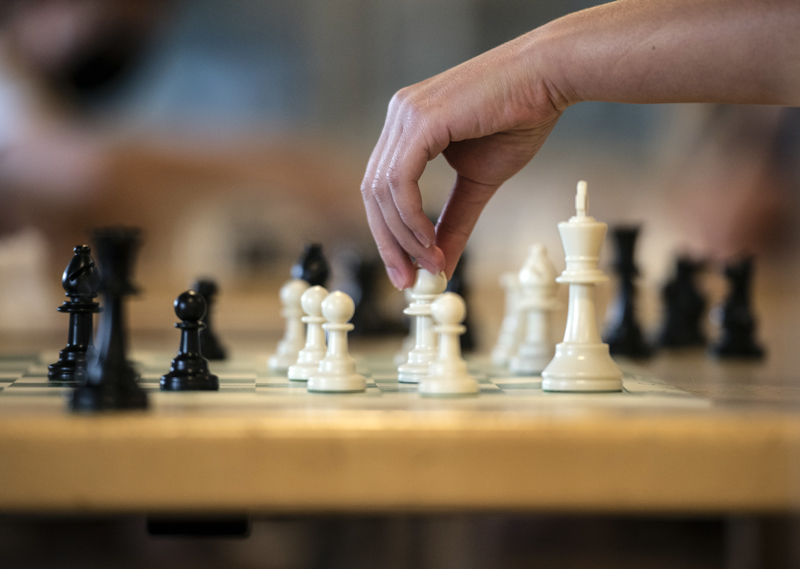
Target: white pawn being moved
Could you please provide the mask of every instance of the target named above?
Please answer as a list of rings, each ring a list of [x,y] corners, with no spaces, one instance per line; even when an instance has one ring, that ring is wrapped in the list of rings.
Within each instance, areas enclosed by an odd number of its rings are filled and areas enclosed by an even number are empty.
[[[430,364],[436,359],[437,345],[436,337],[432,329],[431,303],[446,289],[447,279],[443,272],[435,275],[422,268],[418,268],[414,285],[411,290],[412,303],[403,312],[415,319],[415,346],[409,353],[405,363],[398,366],[398,378],[401,383],[417,383],[428,375]]]
[[[575,214],[568,222],[560,222],[558,227],[566,257],[566,269],[556,281],[569,284],[569,297],[567,323],[563,342],[557,345],[555,356],[542,373],[542,389],[548,391],[580,391],[585,392],[618,391],[622,389],[622,373],[611,358],[608,345],[602,342],[597,321],[596,296],[596,285],[609,279],[598,267],[599,257],[608,224],[602,223],[587,215],[588,205],[587,185],[584,180],[578,183]]]
[[[431,364],[428,376],[419,380],[418,390],[420,394],[430,396],[445,396],[477,394],[479,390],[478,382],[468,373],[467,365],[461,355],[460,336],[467,330],[462,324],[466,316],[466,306],[464,301],[457,293],[447,292],[438,297],[431,305],[432,315],[436,322],[432,329],[438,336],[438,358]]]
[[[546,247],[539,243],[531,245],[524,265],[519,274],[521,290],[518,306],[520,312],[519,317],[524,323],[525,336],[520,344],[516,355],[511,358],[509,368],[515,375],[535,375],[540,373],[553,358],[555,347],[551,326],[551,312],[560,308],[560,304],[556,298],[557,288],[556,278],[557,272],[547,253]]]
[[[328,321],[321,326],[328,332],[328,343],[326,355],[320,360],[317,370],[308,377],[308,390],[314,392],[359,392],[366,390],[366,378],[356,372],[356,361],[349,355],[348,344],[348,333],[355,327],[348,321],[354,316],[355,306],[351,297],[342,291],[335,291],[327,295],[321,305],[323,317]]]
[[[280,299],[283,307],[282,314],[286,320],[285,335],[278,343],[275,354],[269,358],[268,366],[271,371],[284,372],[297,361],[298,355],[305,344],[304,329],[302,319],[304,313],[301,304],[301,298],[304,292],[310,287],[306,281],[299,279],[291,279],[280,288]]]
[[[329,293],[323,286],[313,286],[305,291],[301,297],[301,305],[306,315],[302,319],[307,328],[305,345],[298,355],[296,363],[289,368],[287,375],[290,380],[301,381],[306,381],[310,374],[317,371],[320,361],[325,355],[327,350],[325,334],[322,326],[326,320],[322,315],[322,303]]]

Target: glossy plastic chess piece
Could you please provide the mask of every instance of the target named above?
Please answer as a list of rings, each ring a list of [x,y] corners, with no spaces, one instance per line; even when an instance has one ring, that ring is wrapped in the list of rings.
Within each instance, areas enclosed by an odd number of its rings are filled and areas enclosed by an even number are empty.
[[[86,244],[74,247],[74,255],[62,275],[62,286],[70,300],[64,302],[57,311],[69,314],[69,329],[67,346],[59,353],[59,360],[48,367],[48,379],[52,381],[73,382],[85,380],[87,362],[86,353],[92,344],[93,314],[99,312],[99,304],[93,300],[97,297],[100,280],[100,274],[91,256],[91,249]]]
[[[618,391],[622,390],[622,373],[610,357],[608,345],[602,342],[598,328],[596,302],[596,284],[607,281],[608,277],[598,268],[599,257],[608,224],[599,222],[587,215],[588,201],[586,182],[582,181],[578,185],[576,200],[576,214],[567,222],[558,223],[558,227],[566,257],[566,269],[556,281],[569,284],[569,298],[567,324],[563,342],[556,346],[556,353],[553,359],[542,372],[542,389],[546,391],[581,391],[585,392]]]
[[[751,309],[751,291],[753,268],[753,259],[749,257],[729,264],[725,268],[725,274],[730,288],[722,309],[722,324],[721,335],[718,342],[712,349],[713,354],[722,358],[738,358],[759,359],[764,356],[764,350],[755,340],[756,322]]]
[[[405,309],[404,313],[416,319],[415,328],[416,335],[414,348],[409,352],[406,362],[398,366],[398,380],[403,383],[417,383],[429,373],[430,364],[437,358],[437,341],[432,329],[431,303],[446,290],[447,280],[443,272],[435,275],[422,268],[418,268],[411,295],[413,300],[409,307]]]
[[[325,356],[327,349],[324,328],[321,326],[325,323],[325,319],[322,315],[322,303],[329,293],[323,286],[312,286],[304,292],[301,298],[301,304],[306,316],[302,317],[302,321],[306,324],[306,344],[299,353],[296,363],[288,368],[287,376],[290,380],[301,381],[307,381],[310,375],[318,370],[320,360]]]
[[[616,254],[614,268],[619,278],[619,294],[612,310],[614,317],[605,338],[611,354],[628,356],[634,358],[649,357],[653,351],[646,341],[637,320],[635,304],[636,294],[635,279],[640,274],[635,264],[635,246],[640,227],[632,227],[618,227],[613,229],[612,234],[614,239]]]
[[[706,338],[703,328],[704,316],[706,308],[706,301],[699,291],[696,283],[697,273],[706,265],[701,261],[696,261],[686,257],[679,257],[676,263],[676,270],[674,278],[665,285],[662,291],[662,297],[664,305],[664,324],[659,335],[658,343],[661,347],[670,348],[697,347],[706,345]]]
[[[556,277],[557,273],[544,245],[537,243],[530,246],[526,261],[518,276],[521,289],[518,307],[520,313],[519,318],[524,321],[525,336],[519,345],[517,354],[511,357],[509,367],[511,372],[517,375],[538,375],[554,357],[555,345],[552,332],[551,313],[561,307],[556,297],[557,289]]]
[[[295,265],[291,268],[291,275],[293,279],[300,279],[305,281],[311,286],[326,286],[330,273],[329,265],[323,253],[321,244],[315,243],[306,243],[302,254]]]
[[[504,367],[509,365],[510,359],[517,350],[524,334],[524,329],[519,312],[520,284],[516,273],[508,272],[501,275],[499,282],[505,293],[505,311],[497,341],[491,353],[491,360],[494,365]]]
[[[416,317],[408,317],[408,333],[404,338],[400,349],[393,358],[394,364],[398,366],[406,362],[408,358],[408,354],[414,347],[416,343]],[[406,304],[410,304],[414,301],[411,295],[411,289],[406,289],[403,291]]]
[[[308,390],[312,392],[330,392],[337,393],[366,391],[366,378],[356,372],[356,361],[350,356],[348,348],[348,332],[353,329],[353,325],[348,323],[355,311],[355,305],[352,299],[346,294],[340,291],[334,291],[328,295],[322,303],[322,315],[327,321],[322,327],[328,334],[328,345],[326,354],[320,362],[317,370],[308,378]]]
[[[207,279],[198,279],[193,285],[192,289],[200,294],[204,299],[206,303],[206,313],[203,319],[205,326],[200,331],[200,350],[204,358],[211,361],[218,361],[225,360],[227,356],[227,351],[218,338],[213,325],[213,311],[216,297],[218,293],[218,287],[215,280]]]
[[[135,257],[141,243],[141,232],[136,228],[110,227],[94,231],[94,250],[100,270],[100,292],[103,299],[101,316],[94,348],[88,352],[87,377],[83,383],[72,392],[69,401],[70,408],[77,411],[94,411],[128,409],[145,409],[148,404],[147,395],[138,383],[138,375],[127,359],[127,329],[125,319],[124,298],[138,291],[132,282],[132,274]]]
[[[278,343],[275,354],[270,357],[268,363],[269,369],[276,372],[284,372],[297,361],[298,355],[305,344],[305,337],[302,319],[304,314],[301,303],[302,294],[310,287],[306,281],[298,279],[291,279],[284,284],[280,290],[280,299],[283,307],[282,314],[286,320],[284,337]]]
[[[462,356],[459,338],[466,330],[462,323],[466,317],[466,303],[457,293],[445,292],[431,303],[431,310],[435,323],[431,330],[438,335],[438,345],[437,358],[429,367],[429,375],[420,379],[418,386],[419,393],[426,396],[448,396],[477,394],[480,390],[477,381],[469,374],[466,363]]]
[[[469,264],[469,256],[465,251],[461,256],[451,277],[447,284],[446,292],[452,292],[457,294],[463,299],[465,303],[469,304],[470,300],[470,289],[467,276]],[[475,351],[477,346],[477,342],[470,319],[469,311],[464,322],[465,331],[460,337],[460,342],[462,353],[469,353]]]
[[[161,391],[214,391],[219,389],[219,380],[217,376],[210,373],[207,361],[201,353],[200,340],[200,331],[206,326],[202,320],[207,310],[205,297],[192,289],[181,294],[174,302],[175,313],[182,322],[176,323],[175,327],[181,329],[181,340],[178,354],[172,361],[170,372],[160,378]]]

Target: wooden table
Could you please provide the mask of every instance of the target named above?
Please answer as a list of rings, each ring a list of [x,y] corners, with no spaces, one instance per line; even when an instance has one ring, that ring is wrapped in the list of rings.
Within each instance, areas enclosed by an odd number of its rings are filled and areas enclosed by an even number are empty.
[[[463,401],[408,401],[389,404],[377,397],[373,403],[353,405],[292,396],[285,404],[207,404],[220,393],[193,394],[177,403],[155,393],[153,410],[86,417],[70,415],[60,403],[44,407],[20,402],[0,407],[0,511],[53,513],[220,512],[252,513],[481,511],[663,513],[782,513],[800,507],[800,388],[788,363],[774,358],[763,364],[714,362],[700,352],[659,356],[645,365],[622,364],[624,368],[655,376],[695,396],[696,405],[599,405],[584,396],[508,404],[486,397]]]

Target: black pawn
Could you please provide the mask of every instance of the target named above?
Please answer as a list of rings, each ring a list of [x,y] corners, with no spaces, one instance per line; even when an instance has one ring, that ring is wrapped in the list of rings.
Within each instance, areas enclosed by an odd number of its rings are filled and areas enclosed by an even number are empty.
[[[210,279],[198,279],[192,288],[201,295],[205,300],[207,309],[206,314],[204,319],[205,327],[200,330],[200,351],[207,360],[214,361],[226,360],[227,355],[227,351],[220,342],[215,332],[213,325],[213,309],[216,296],[218,292],[218,287],[215,281]]]
[[[181,342],[178,354],[172,361],[170,372],[162,377],[160,382],[162,391],[186,391],[219,390],[219,381],[217,376],[210,373],[208,367],[208,363],[201,352],[200,345],[200,331],[206,325],[201,321],[206,312],[206,301],[200,293],[190,290],[181,294],[174,302],[175,313],[182,322],[174,325],[181,330]]]
[[[322,245],[315,243],[305,245],[304,250],[297,262],[291,269],[291,274],[292,278],[305,280],[311,286],[321,286],[325,287],[329,277],[330,271],[328,263],[322,252]]]
[[[87,363],[86,354],[92,343],[93,321],[93,314],[99,311],[99,304],[93,300],[98,294],[100,276],[91,254],[90,248],[84,244],[74,247],[74,255],[64,272],[62,278],[62,286],[70,300],[64,302],[57,310],[69,314],[69,330],[67,346],[60,351],[59,360],[48,367],[48,379],[52,381],[73,382],[85,376]]]
[[[645,340],[640,326],[636,318],[636,293],[635,280],[639,273],[638,268],[635,263],[635,247],[640,227],[615,227],[612,233],[616,250],[614,269],[619,278],[620,288],[616,304],[615,317],[606,335],[606,340],[611,354],[636,358],[647,357],[652,354],[652,350]]]
[[[697,274],[704,266],[704,262],[696,261],[682,257],[677,260],[675,277],[663,287],[662,295],[664,306],[664,325],[659,336],[659,344],[663,347],[672,348],[705,346],[706,338],[702,328],[703,319],[706,307],[706,301],[698,290],[695,282]]]
[[[753,267],[753,258],[748,258],[730,264],[725,267],[725,275],[728,280],[730,287],[729,293],[724,303],[722,315],[722,333],[719,342],[712,348],[712,352],[716,355],[723,358],[747,358],[758,359],[764,356],[764,349],[757,344],[755,339],[756,321],[752,314],[750,302]]]
[[[78,411],[96,411],[122,409],[145,409],[148,403],[146,394],[138,383],[138,375],[129,363],[127,356],[127,330],[125,321],[124,298],[138,291],[131,281],[131,275],[136,254],[141,244],[141,232],[135,228],[111,227],[94,231],[95,254],[100,268],[100,292],[103,299],[103,307],[95,344],[88,354],[87,374],[81,385],[73,391],[69,402],[72,409]]]

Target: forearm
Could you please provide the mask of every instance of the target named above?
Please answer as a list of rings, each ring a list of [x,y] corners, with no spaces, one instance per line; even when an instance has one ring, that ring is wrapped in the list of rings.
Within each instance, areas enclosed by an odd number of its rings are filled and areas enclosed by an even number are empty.
[[[620,0],[561,18],[516,40],[529,55],[532,65],[545,69],[545,81],[553,99],[560,107],[586,100],[637,103],[707,102],[800,105],[800,2],[796,0]]]

